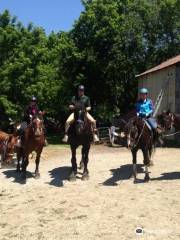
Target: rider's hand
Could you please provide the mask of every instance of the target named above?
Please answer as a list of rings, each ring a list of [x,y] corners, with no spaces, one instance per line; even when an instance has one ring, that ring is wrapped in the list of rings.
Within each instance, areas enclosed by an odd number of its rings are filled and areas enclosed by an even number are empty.
[[[139,117],[144,118],[146,117],[146,114],[142,113],[139,113]]]

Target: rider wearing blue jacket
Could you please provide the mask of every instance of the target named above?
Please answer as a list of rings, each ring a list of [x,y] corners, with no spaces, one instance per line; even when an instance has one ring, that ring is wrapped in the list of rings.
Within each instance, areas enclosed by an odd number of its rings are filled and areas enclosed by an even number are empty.
[[[148,90],[145,88],[141,88],[139,92],[140,93],[140,97],[136,104],[136,108],[137,116],[141,117],[142,118],[146,119],[147,122],[154,131],[155,133],[159,134],[157,127],[157,123],[155,118],[152,117],[154,111],[154,107],[151,99],[148,98]]]

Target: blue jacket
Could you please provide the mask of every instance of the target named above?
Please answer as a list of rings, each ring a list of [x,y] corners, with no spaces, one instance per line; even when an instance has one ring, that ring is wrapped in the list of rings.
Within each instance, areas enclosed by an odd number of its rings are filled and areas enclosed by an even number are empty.
[[[153,104],[151,100],[152,99],[147,99],[143,101],[143,99],[142,101],[141,99],[137,101],[136,106],[136,110],[138,115],[142,117],[146,117],[151,116],[152,112],[153,114],[154,108]]]

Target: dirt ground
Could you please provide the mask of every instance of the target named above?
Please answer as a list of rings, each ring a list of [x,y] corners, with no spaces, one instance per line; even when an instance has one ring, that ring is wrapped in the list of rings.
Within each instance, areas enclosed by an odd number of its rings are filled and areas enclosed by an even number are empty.
[[[81,181],[81,172],[79,172],[77,182],[68,182],[68,177],[70,169],[70,151],[68,147],[53,146],[49,146],[44,149],[40,165],[41,178],[36,181],[31,174],[34,170],[35,165],[32,159],[28,168],[28,179],[26,184],[22,184],[20,176],[16,173],[14,169],[0,169],[0,240],[27,240],[45,239],[52,240],[84,240],[95,239],[112,240],[145,239],[152,240],[156,239],[161,240],[172,239],[176,240],[180,239],[180,148],[157,148],[154,158],[155,165],[149,169],[151,180],[148,184],[141,181],[144,177],[141,152],[138,154],[139,162],[139,183],[134,184],[131,176],[131,154],[126,148],[113,148],[102,146],[93,146],[90,153],[90,160],[89,164],[90,178],[88,181]],[[135,233],[137,228],[142,228],[143,233],[139,235]],[[78,159],[80,159],[80,149],[78,152]]]

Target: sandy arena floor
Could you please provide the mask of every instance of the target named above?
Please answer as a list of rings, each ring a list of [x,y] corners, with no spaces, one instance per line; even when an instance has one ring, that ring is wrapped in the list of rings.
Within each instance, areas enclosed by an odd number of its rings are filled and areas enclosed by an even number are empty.
[[[89,164],[90,178],[88,181],[81,181],[81,171],[78,175],[79,177],[76,182],[70,182],[67,180],[70,169],[70,151],[68,147],[50,146],[44,149],[40,165],[41,178],[37,180],[33,178],[32,174],[35,166],[33,159],[28,168],[28,179],[26,184],[22,184],[20,175],[16,173],[14,169],[0,169],[0,240],[34,240],[38,239],[57,240],[87,240],[91,239],[114,240],[145,239],[149,240],[172,239],[176,240],[180,239],[180,148],[167,148],[157,149],[154,158],[155,165],[149,169],[151,180],[148,184],[141,181],[135,185],[131,177],[131,154],[126,148],[112,148],[105,146],[93,146],[90,153],[90,160]],[[142,156],[139,152],[139,173],[138,178],[143,180],[144,174],[142,171]],[[143,234],[138,235],[134,232],[138,227],[143,229]],[[78,159],[80,159],[80,151],[78,151]]]

